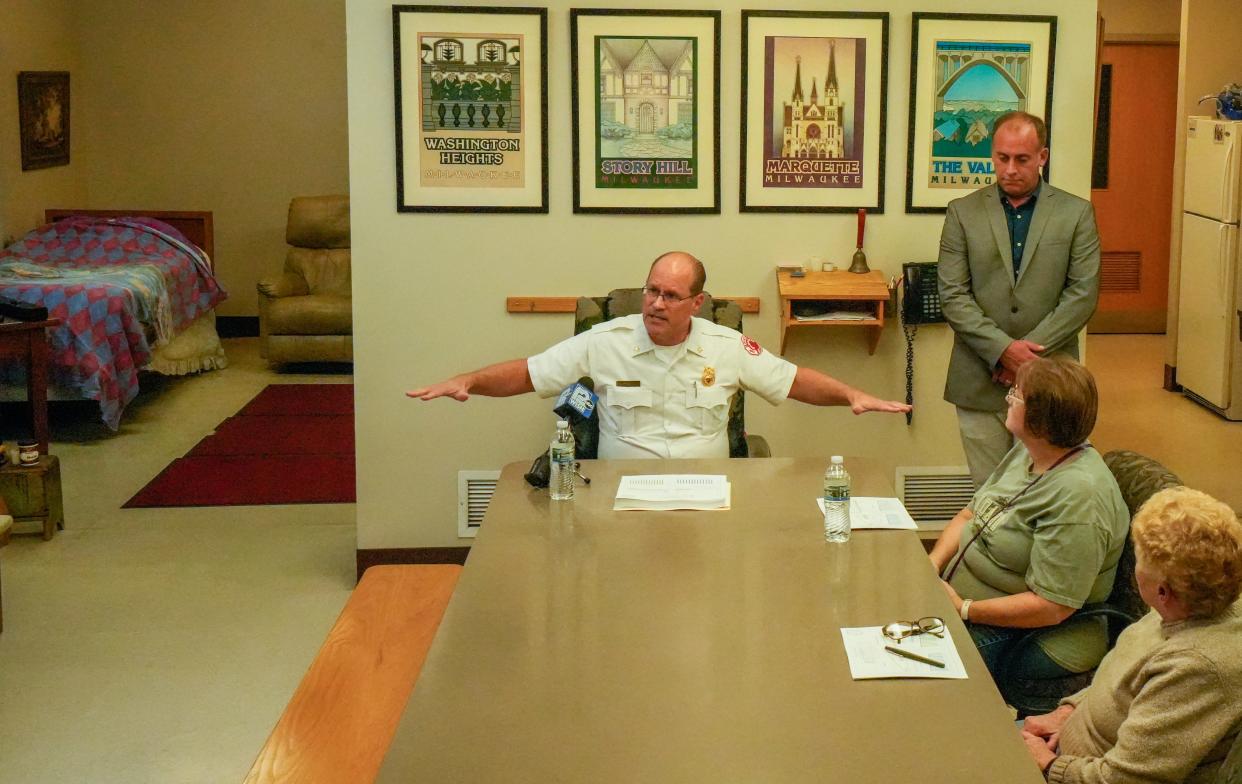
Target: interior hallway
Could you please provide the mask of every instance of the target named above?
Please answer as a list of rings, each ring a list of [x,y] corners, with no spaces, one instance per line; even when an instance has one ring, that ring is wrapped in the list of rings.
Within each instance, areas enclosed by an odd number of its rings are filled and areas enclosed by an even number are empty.
[[[1242,463],[1242,422],[1230,422],[1183,396],[1162,390],[1165,343],[1165,335],[1088,335],[1086,363],[1095,375],[1100,394],[1100,410],[1092,441],[1102,451],[1123,448],[1140,452],[1161,461],[1187,484],[1215,496],[1237,510],[1242,510],[1242,484],[1238,480],[1239,467]]]
[[[53,416],[53,451],[62,460],[67,526],[51,543],[21,535],[1,551],[7,629],[0,636],[0,784],[240,782],[353,587],[355,535],[353,505],[276,506],[122,510],[119,506],[157,473],[271,382],[347,382],[350,376],[274,374],[257,355],[257,339],[225,341],[231,367],[196,378],[143,380],[147,389],[126,414],[121,436],[109,437],[89,406],[58,407]],[[1242,423],[1228,423],[1181,396],[1162,391],[1163,336],[1092,335],[1088,339],[1088,362],[1099,380],[1103,405],[1094,441],[1102,450],[1128,447],[1160,459],[1188,482],[1242,508],[1242,491],[1232,477],[1242,457]]]

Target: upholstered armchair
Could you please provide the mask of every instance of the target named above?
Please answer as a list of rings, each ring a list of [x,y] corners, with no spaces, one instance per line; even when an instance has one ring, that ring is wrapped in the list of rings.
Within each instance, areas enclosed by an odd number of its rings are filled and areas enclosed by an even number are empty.
[[[273,363],[311,361],[352,362],[352,309],[349,196],[296,197],[290,202],[286,231],[287,253],[283,271],[279,276],[264,278],[258,282],[261,355]]]

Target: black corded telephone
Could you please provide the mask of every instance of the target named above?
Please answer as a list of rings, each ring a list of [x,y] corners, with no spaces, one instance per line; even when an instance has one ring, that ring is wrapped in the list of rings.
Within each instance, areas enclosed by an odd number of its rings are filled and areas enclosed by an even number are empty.
[[[933,262],[913,262],[903,264],[903,282],[902,319],[905,324],[941,323],[945,321],[941,310],[937,284],[937,264]]]
[[[919,324],[943,323],[945,319],[941,310],[937,278],[937,264],[933,262],[911,262],[903,264],[901,319],[907,343],[906,390],[906,403],[913,404],[913,373],[914,365],[913,342]],[[908,425],[912,420],[912,412],[908,412],[906,416]]]

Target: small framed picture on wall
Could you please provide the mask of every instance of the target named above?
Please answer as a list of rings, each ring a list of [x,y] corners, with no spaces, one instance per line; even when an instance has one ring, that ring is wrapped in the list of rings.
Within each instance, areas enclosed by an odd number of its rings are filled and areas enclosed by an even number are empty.
[[[1051,118],[1057,20],[1055,16],[914,13],[912,34],[909,130],[906,181],[906,213],[944,213],[950,201],[995,181],[991,154],[993,122],[1005,112],[1019,110],[1042,116],[1050,128]]]
[[[47,72],[18,72],[18,89],[21,165],[23,171],[68,165],[70,161],[70,88],[68,72],[51,71]]]
[[[548,212],[547,87],[547,8],[393,5],[397,210],[401,212]]]
[[[716,11],[589,9],[571,9],[571,78],[573,109],[573,192],[575,213],[720,213],[719,124],[720,13]]]
[[[888,13],[790,11],[742,11],[742,63],[740,211],[748,212],[852,212],[863,207],[874,213],[883,212],[886,116]]]

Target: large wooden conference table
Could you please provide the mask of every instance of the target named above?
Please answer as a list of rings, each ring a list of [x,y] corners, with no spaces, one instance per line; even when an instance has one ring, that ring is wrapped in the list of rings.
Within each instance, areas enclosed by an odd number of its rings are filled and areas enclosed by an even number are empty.
[[[525,465],[507,465],[377,780],[381,782],[642,782],[747,783],[852,782],[1041,782],[1010,717],[913,531],[856,531],[848,544],[826,544],[814,499],[821,490],[824,459],[775,459],[584,462],[591,487],[578,486],[575,501],[558,503],[522,482]],[[879,625],[929,615],[944,617],[970,678],[964,680],[852,680],[839,628]],[[732,509],[712,512],[612,512],[613,499],[622,474],[658,473],[726,473],[732,484]],[[864,462],[847,458],[856,495],[892,495],[891,483]]]

